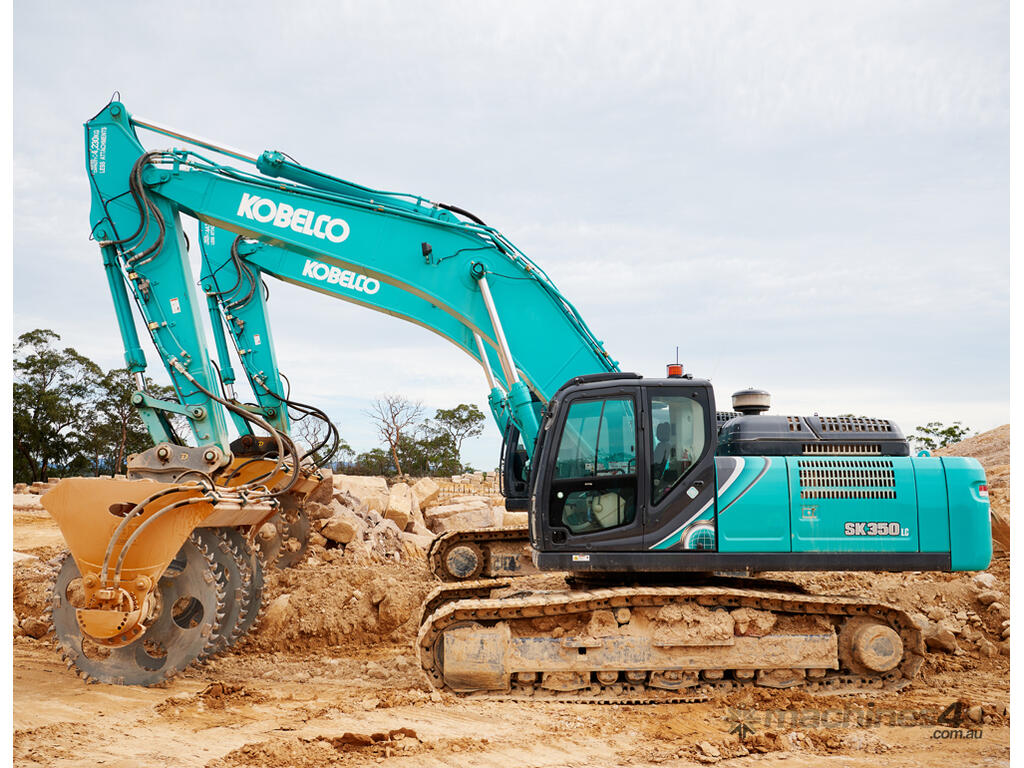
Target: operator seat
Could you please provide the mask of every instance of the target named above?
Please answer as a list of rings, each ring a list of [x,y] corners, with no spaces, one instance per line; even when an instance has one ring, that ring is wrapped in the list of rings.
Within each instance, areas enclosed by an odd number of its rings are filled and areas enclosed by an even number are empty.
[[[655,484],[659,484],[663,479],[675,446],[671,434],[671,426],[669,422],[660,422],[656,428],[656,434],[657,444],[654,450],[652,460],[652,479]]]

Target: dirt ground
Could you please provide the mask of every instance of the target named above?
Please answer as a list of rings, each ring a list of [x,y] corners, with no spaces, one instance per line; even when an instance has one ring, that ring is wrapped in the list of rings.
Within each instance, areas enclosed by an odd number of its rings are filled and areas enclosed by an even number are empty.
[[[806,573],[799,580],[816,592],[868,595],[918,613],[954,633],[953,645],[930,651],[921,676],[902,692],[839,697],[754,688],[703,703],[636,706],[580,705],[459,698],[430,691],[411,649],[420,598],[432,587],[424,562],[374,563],[346,559],[340,550],[318,550],[302,565],[268,579],[269,609],[260,628],[229,654],[190,671],[163,687],[150,689],[86,684],[65,667],[38,625],[62,540],[45,513],[15,501],[14,550],[33,556],[14,561],[14,764],[21,766],[206,766],[210,768],[348,766],[384,764],[395,766],[562,766],[677,765],[870,766],[1009,765],[1009,644],[1002,636],[1009,605],[1009,557],[999,552],[990,567],[991,583],[979,583],[973,574]],[[1001,468],[1009,458],[988,446],[982,460]],[[1004,511],[1008,518],[1009,476],[998,471]],[[963,714],[958,727],[947,722]]]

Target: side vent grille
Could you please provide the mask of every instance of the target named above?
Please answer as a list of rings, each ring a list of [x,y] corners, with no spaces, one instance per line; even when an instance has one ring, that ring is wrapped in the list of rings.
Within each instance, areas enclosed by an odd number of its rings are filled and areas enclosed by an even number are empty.
[[[803,444],[803,454],[808,455],[881,455],[881,445],[875,444],[811,443]]]
[[[842,416],[838,417],[820,417],[821,429],[826,432],[886,433],[893,433],[893,424],[890,420],[861,417],[851,417]]]
[[[788,416],[786,417],[788,426],[790,432],[802,431],[802,423],[800,417]]]
[[[895,476],[892,461],[883,459],[860,459],[839,463],[827,460],[798,460],[801,499],[896,499]]]
[[[718,428],[721,428],[724,424],[740,415],[739,412],[731,411],[716,411],[716,419]]]

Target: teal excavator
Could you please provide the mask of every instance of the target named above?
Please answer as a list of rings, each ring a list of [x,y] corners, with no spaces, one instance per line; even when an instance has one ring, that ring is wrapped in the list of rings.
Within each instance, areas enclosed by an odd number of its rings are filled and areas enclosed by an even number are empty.
[[[42,499],[70,548],[54,583],[52,619],[59,651],[85,678],[109,683],[154,685],[233,645],[258,622],[265,563],[289,564],[301,556],[308,525],[302,507],[322,482],[320,467],[338,436],[328,428],[319,444],[301,447],[290,435],[294,418],[328,419],[320,408],[296,402],[278,365],[268,315],[268,276],[419,324],[444,337],[478,361],[488,382],[490,411],[504,436],[501,467],[507,507],[527,510],[529,527],[461,532],[437,537],[430,554],[433,570],[444,580],[423,605],[416,649],[431,685],[460,694],[604,702],[690,701],[740,686],[796,687],[834,692],[905,686],[916,675],[925,654],[920,628],[898,608],[849,597],[813,595],[786,581],[757,578],[760,572],[831,570],[947,571],[985,569],[992,553],[984,470],[973,458],[912,456],[899,427],[885,419],[767,414],[767,394],[754,389],[736,394],[733,412],[718,412],[712,385],[671,364],[663,378],[623,372],[545,272],[501,233],[464,209],[412,195],[370,189],[299,164],[280,151],[253,155],[134,116],[114,100],[85,125],[87,170],[91,188],[91,236],[100,247],[129,368],[139,384],[133,399],[155,445],[129,459],[128,478],[75,478],[62,481]],[[173,402],[147,392],[138,316],[174,386]],[[201,300],[190,267],[182,216],[199,220]],[[564,587],[537,589],[511,577],[531,568],[565,573]],[[144,130],[178,146],[148,151],[138,137]],[[252,403],[236,396],[235,362],[252,390]],[[261,542],[269,521],[279,535]]]

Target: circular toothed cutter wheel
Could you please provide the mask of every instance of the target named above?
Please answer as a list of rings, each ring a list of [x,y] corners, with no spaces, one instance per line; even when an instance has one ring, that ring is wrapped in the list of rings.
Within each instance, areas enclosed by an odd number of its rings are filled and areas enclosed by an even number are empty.
[[[255,622],[262,608],[263,596],[263,576],[262,565],[242,533],[234,528],[204,529],[203,537],[213,549],[219,577],[225,587],[225,608],[223,621],[216,630],[210,645],[209,658],[221,655],[247,633]]]
[[[276,513],[266,523],[257,538],[260,554],[266,567],[275,567],[282,570],[297,564],[304,558],[308,548],[308,542],[311,524],[308,514],[303,508],[297,508]],[[274,532],[270,534],[266,524],[272,526]]]
[[[203,658],[210,658],[225,650],[231,644],[233,634],[240,618],[247,608],[247,582],[251,579],[241,553],[229,539],[222,529],[202,528],[196,530],[193,535],[199,538],[213,555],[218,581],[224,594],[224,605],[223,618],[211,635],[210,641],[203,653]]]
[[[240,615],[229,643],[229,647],[233,645],[247,633],[256,623],[262,611],[264,604],[264,569],[263,564],[256,550],[251,547],[245,535],[239,529],[222,529],[226,535],[236,546],[246,564],[249,577],[247,585],[247,601],[244,609]]]
[[[223,618],[224,596],[217,574],[213,553],[199,537],[193,535],[184,544],[158,582],[146,631],[132,643],[118,648],[102,647],[83,634],[76,619],[76,608],[84,607],[80,572],[73,558],[67,555],[56,577],[52,597],[52,620],[57,648],[70,667],[74,667],[86,680],[112,684],[149,686],[161,683],[180,672],[203,655]]]

